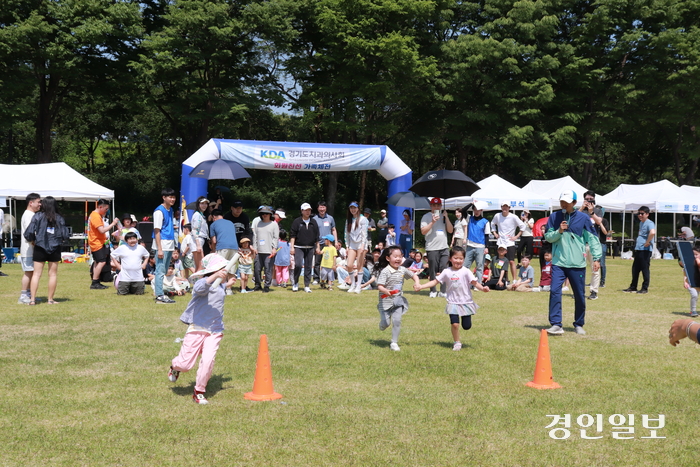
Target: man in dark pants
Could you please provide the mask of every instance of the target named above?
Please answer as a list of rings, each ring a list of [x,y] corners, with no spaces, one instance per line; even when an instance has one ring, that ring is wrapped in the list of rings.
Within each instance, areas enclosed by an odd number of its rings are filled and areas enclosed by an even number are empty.
[[[425,237],[425,248],[428,259],[429,269],[429,277],[431,281],[446,268],[449,260],[449,248],[447,238],[447,234],[453,233],[453,224],[449,219],[446,211],[442,210],[442,202],[440,198],[433,198],[430,202],[430,207],[431,211],[425,214],[421,220],[421,232]],[[441,283],[441,290],[439,295],[436,288],[432,287],[429,295],[430,298],[445,297],[446,285]]]
[[[655,236],[655,225],[653,221],[649,220],[650,209],[646,206],[641,206],[637,213],[640,223],[638,236],[636,240],[632,270],[632,281],[630,286],[623,291],[628,293],[635,292],[639,294],[647,294],[650,280],[650,263],[651,257],[654,247],[653,240]],[[637,290],[638,282],[640,271],[643,277],[642,289]]]

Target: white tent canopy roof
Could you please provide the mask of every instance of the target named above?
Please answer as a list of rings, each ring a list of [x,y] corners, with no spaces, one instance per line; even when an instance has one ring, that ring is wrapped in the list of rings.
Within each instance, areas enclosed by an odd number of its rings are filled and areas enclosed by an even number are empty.
[[[560,204],[559,199],[562,192],[568,190],[573,190],[577,195],[577,205],[581,204],[584,192],[589,191],[569,176],[551,180],[533,180],[523,187],[523,190],[536,194],[540,197],[549,199],[551,209],[560,209]],[[623,211],[625,208],[625,203],[621,198],[614,196],[611,193],[607,195],[596,194],[596,204],[601,206],[609,211]]]
[[[110,200],[114,199],[114,192],[94,182],[73,169],[64,162],[57,163],[16,165],[0,164],[0,173],[3,181],[0,185],[0,197],[23,199],[30,193],[34,192],[39,193],[42,197],[51,196],[58,200],[75,201],[93,201],[101,198]]]
[[[611,196],[625,201],[625,206],[626,210],[634,210],[638,209],[642,206],[646,206],[658,212],[679,213],[692,213],[693,204],[697,207],[700,203],[698,197],[686,190],[682,189],[666,179],[653,183],[637,185],[625,184],[620,185],[606,196]]]
[[[472,196],[451,198],[445,200],[445,207],[449,209],[455,209],[460,208],[476,200],[488,203],[485,211],[500,210],[504,203],[510,205],[512,209],[519,210],[525,209],[534,210],[549,210],[549,201],[545,198],[524,190],[494,174],[478,182],[480,189],[473,193]]]

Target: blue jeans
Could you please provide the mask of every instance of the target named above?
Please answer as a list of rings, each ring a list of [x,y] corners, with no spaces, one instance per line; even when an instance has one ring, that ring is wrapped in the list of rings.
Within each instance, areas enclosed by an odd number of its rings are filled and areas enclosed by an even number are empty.
[[[413,246],[412,236],[405,234],[401,234],[399,238],[399,246],[401,247],[403,254],[405,258],[409,258],[409,254]]]
[[[552,264],[551,273],[552,278],[549,302],[549,320],[551,325],[562,326],[562,287],[566,278],[568,278],[575,298],[575,317],[574,326],[583,326],[585,321],[585,311],[586,307],[585,290],[585,286],[586,268],[563,268]]]
[[[464,265],[464,267],[470,269],[473,262],[476,262],[477,271],[475,275],[478,282],[481,283],[483,274],[484,264],[485,251],[485,247],[475,248],[477,247],[466,246],[466,255]]]
[[[601,275],[600,280],[600,285],[605,285],[606,273],[606,264],[607,246],[608,245],[603,242],[601,242],[602,255],[600,261],[600,271]]]
[[[160,297],[164,294],[163,289],[163,281],[166,273],[171,261],[172,257],[173,251],[163,251],[163,257],[162,259],[158,257],[157,252],[155,258],[156,262],[155,281],[155,285],[154,285],[156,297]]]

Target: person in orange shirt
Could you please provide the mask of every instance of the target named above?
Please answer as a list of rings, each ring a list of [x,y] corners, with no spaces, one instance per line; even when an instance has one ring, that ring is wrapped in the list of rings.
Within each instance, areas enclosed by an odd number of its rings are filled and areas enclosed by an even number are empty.
[[[103,220],[109,208],[109,202],[101,198],[97,203],[97,208],[89,215],[88,243],[94,259],[91,289],[106,289],[108,287],[100,283],[99,279],[103,268],[109,256],[109,248],[104,244],[107,240],[107,232],[117,225],[118,219],[116,219],[110,224],[106,225]]]

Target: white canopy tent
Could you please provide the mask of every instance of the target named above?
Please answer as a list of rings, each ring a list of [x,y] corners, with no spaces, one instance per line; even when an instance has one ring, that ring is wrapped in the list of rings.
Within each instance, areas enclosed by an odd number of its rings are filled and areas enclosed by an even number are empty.
[[[9,214],[13,217],[13,210],[16,211],[16,200],[24,200],[29,193],[38,192],[42,197],[51,196],[58,200],[87,202],[102,199],[112,200],[112,212],[114,212],[114,191],[106,188],[87,178],[63,162],[56,163],[15,165],[0,164],[0,175],[2,179],[0,186],[0,198],[6,198],[9,202]]]
[[[524,186],[523,190],[539,195],[541,197],[549,199],[549,210],[555,210],[560,208],[559,196],[562,192],[568,190],[573,190],[577,194],[579,206],[583,195],[583,193],[589,190],[581,185],[568,175],[561,178],[550,180],[533,180]],[[596,204],[599,205],[609,212],[621,212],[625,210],[624,200],[612,196],[596,194]]]
[[[504,203],[510,204],[511,208],[520,210],[525,209],[542,211],[549,210],[549,200],[532,192],[528,192],[494,174],[478,182],[480,189],[473,193],[472,196],[449,198],[445,200],[445,207],[449,209],[458,209],[476,200],[482,201],[487,203],[486,211],[499,210]]]
[[[0,196],[12,199],[24,199],[29,193],[36,192],[44,196],[52,196],[58,200],[73,201],[95,201],[101,198],[110,200],[114,200],[114,192],[94,182],[73,169],[64,162],[57,163],[18,165],[0,164],[0,175],[3,181],[0,185]]]

